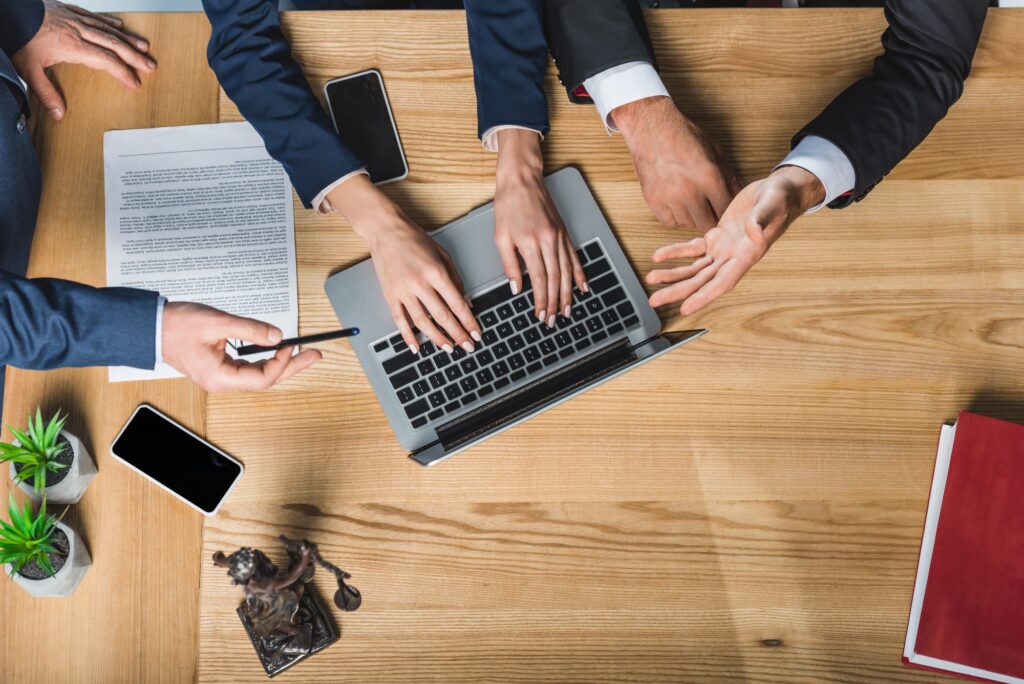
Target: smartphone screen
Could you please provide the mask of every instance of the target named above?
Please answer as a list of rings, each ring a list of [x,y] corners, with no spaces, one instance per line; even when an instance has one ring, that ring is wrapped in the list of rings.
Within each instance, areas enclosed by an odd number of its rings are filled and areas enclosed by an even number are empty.
[[[331,81],[325,87],[326,96],[336,129],[341,139],[366,166],[372,183],[378,184],[400,179],[407,175],[407,166],[380,73],[375,70]]]
[[[209,515],[214,513],[242,472],[240,464],[150,407],[143,405],[138,408],[111,447],[112,452],[116,457]]]

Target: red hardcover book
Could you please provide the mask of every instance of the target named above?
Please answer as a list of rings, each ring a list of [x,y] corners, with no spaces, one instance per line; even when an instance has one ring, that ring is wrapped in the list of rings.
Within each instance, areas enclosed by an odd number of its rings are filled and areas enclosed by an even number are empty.
[[[1024,684],[1024,427],[963,411],[954,426],[942,426],[903,658],[907,665],[946,672],[978,680]]]

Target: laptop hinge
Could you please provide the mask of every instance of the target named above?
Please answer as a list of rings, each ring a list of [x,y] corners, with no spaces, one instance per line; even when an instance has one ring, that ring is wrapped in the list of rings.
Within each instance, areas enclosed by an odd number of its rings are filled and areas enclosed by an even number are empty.
[[[634,348],[626,338],[611,344],[556,371],[440,426],[436,430],[439,440],[423,448],[430,448],[439,442],[447,451],[515,420],[528,412],[554,401],[596,380],[637,359]]]

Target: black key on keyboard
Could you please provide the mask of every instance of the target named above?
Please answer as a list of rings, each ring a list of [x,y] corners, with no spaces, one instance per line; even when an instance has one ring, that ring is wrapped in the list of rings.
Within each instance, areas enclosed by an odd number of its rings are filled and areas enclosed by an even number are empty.
[[[608,334],[604,331],[600,331],[592,334],[592,341],[596,343],[606,338]]]
[[[429,410],[429,406],[426,399],[421,399],[406,406],[405,411],[409,419],[413,419]]]
[[[568,332],[561,332],[554,338],[559,347],[564,347],[571,344],[571,338]]]
[[[512,335],[513,331],[512,327],[510,323],[506,322],[501,324],[497,329],[499,337],[503,339],[506,339]]]
[[[416,397],[411,389],[407,387],[398,391],[397,395],[401,403],[405,404],[414,399]]]
[[[410,350],[403,340],[396,344],[392,346],[394,350],[399,353],[404,352]]]
[[[606,325],[610,325],[618,320],[619,317],[615,310],[606,310],[602,312],[601,316]]]
[[[394,388],[398,388],[416,380],[418,377],[414,368],[409,368],[394,375],[390,376],[390,380]]]
[[[489,383],[493,381],[494,377],[492,373],[489,369],[485,369],[478,372],[475,377],[481,385]]]
[[[473,358],[467,358],[460,363],[462,370],[466,373],[470,373],[477,370],[478,366],[476,362]]]
[[[451,356],[451,358],[457,361],[462,359],[466,357],[468,353],[460,346],[456,346]]]
[[[608,273],[588,282],[590,290],[595,293],[601,293],[617,285],[617,281],[613,273]]]
[[[513,310],[510,304],[504,304],[497,309],[498,314],[502,320],[506,320],[510,319],[513,315]]]
[[[489,345],[493,344],[498,341],[498,337],[494,330],[488,329],[483,332],[482,337],[484,344]]]
[[[479,396],[482,397],[486,396],[490,394],[494,391],[494,388],[489,385],[487,386],[481,387],[478,391]]]
[[[639,321],[638,317],[632,316],[623,321],[623,324],[628,328],[636,325]]]
[[[529,327],[530,323],[530,320],[526,314],[522,314],[511,321],[516,331],[521,331]]]
[[[466,406],[475,401],[477,398],[476,394],[468,394],[463,397],[462,402],[462,406]]]
[[[617,311],[619,316],[626,317],[630,316],[635,314],[635,309],[630,301],[625,301],[617,306]]]
[[[420,348],[420,356],[425,358],[430,356],[434,354],[437,350],[432,342],[426,341]]]
[[[481,316],[480,322],[484,325],[482,326],[489,328],[497,325],[498,321],[497,315],[493,312],[489,311]]]
[[[445,401],[444,394],[440,391],[432,393],[428,396],[428,400],[432,407],[436,408],[442,406]]]
[[[588,260],[586,255],[583,249],[577,249],[576,252],[581,265],[586,264]]]
[[[574,348],[570,346],[566,348],[559,351],[559,356],[563,359],[567,358],[575,353]]]
[[[586,313],[584,307],[580,305],[575,305],[577,306],[572,307],[571,315],[573,322],[578,322],[586,317]]]
[[[543,368],[542,363],[536,362],[527,367],[527,373],[533,374],[539,371]]]
[[[476,311],[486,311],[499,304],[506,301],[512,296],[509,284],[506,283],[485,293],[477,297],[472,300],[472,308]]]
[[[451,357],[447,353],[437,354],[433,361],[439,370],[444,367],[449,365],[452,361]]]
[[[412,387],[417,397],[418,396],[422,396],[429,391],[429,387],[428,383],[424,380],[420,380],[414,383]]]
[[[526,372],[523,370],[516,370],[510,377],[513,382],[520,380],[526,376]]]
[[[508,340],[509,346],[513,351],[517,351],[521,349],[526,345],[521,335],[517,335]]]
[[[621,323],[615,323],[607,328],[607,331],[611,336],[620,332],[624,329]]]
[[[514,370],[522,368],[523,365],[525,365],[525,361],[521,355],[517,353],[508,358],[510,368],[511,367]]]
[[[583,339],[586,335],[586,328],[581,324],[577,324],[579,325],[574,326],[570,331],[574,339],[578,340]]]
[[[510,380],[507,378],[500,378],[494,382],[494,389],[500,389],[510,384]]]
[[[460,385],[464,391],[469,392],[476,389],[478,385],[476,381],[471,377],[466,376],[460,381]]]
[[[458,379],[462,375],[461,371],[458,366],[451,366],[445,370],[445,375],[449,381],[454,381]]]
[[[525,295],[524,296],[520,296],[513,300],[512,303],[513,307],[516,312],[522,312],[527,310],[531,307]]]
[[[498,378],[502,377],[506,375],[510,372],[508,365],[504,361],[500,361],[490,368]]]
[[[585,246],[585,252],[590,259],[596,259],[602,256],[602,251],[598,242],[594,242]]]
[[[483,366],[490,364],[493,360],[493,356],[490,350],[482,350],[476,354],[476,358],[480,365]]]
[[[410,351],[405,352],[383,362],[382,366],[386,374],[390,375],[420,359]]]
[[[523,353],[524,356],[527,362],[531,362],[535,361],[539,359],[541,355],[539,349],[536,347],[527,347]]]
[[[551,354],[551,355],[544,357],[542,361],[545,366],[550,366],[558,362],[558,358],[556,354]]]
[[[595,298],[596,299],[589,299],[586,303],[586,310],[592,314],[599,312],[602,308],[601,302]]]
[[[545,324],[540,326],[539,325],[539,329],[544,336],[549,336],[554,335],[557,331],[557,327],[550,327]]]
[[[454,399],[460,396],[462,392],[458,385],[454,384],[446,387],[444,391],[447,398],[450,399]]]
[[[557,329],[562,330],[571,326],[573,322],[569,318],[559,315],[557,318]]]
[[[419,428],[426,424],[428,418],[422,417],[412,420],[412,426],[415,430]]]
[[[389,344],[387,340],[383,340],[376,343],[373,348],[375,352],[379,353],[384,351],[388,349]]]
[[[544,339],[539,346],[540,350],[545,354],[553,354],[556,350],[556,346],[554,342],[550,339]]]
[[[388,341],[392,346],[396,346],[401,343],[403,343],[403,339],[400,333],[395,335],[388,339]]]
[[[444,409],[446,412],[450,413],[460,408],[460,405],[458,401],[453,401],[445,406]]]
[[[416,366],[421,375],[425,376],[428,375],[434,371],[434,367],[433,363],[429,360],[425,359],[419,363]]]
[[[581,351],[591,345],[590,339],[584,339],[579,341],[576,345],[577,351]]]
[[[532,344],[536,342],[541,338],[541,334],[537,327],[528,328],[523,335],[525,339],[528,343]]]
[[[591,332],[595,332],[599,330],[602,326],[600,319],[596,317],[587,320],[586,323],[587,329]]]
[[[433,421],[438,419],[442,417],[444,413],[443,409],[439,408],[438,409],[428,414],[428,418]]]
[[[602,258],[588,264],[584,269],[584,275],[588,281],[610,270],[610,264],[606,259]]]
[[[505,342],[501,342],[494,346],[493,350],[496,357],[500,359],[506,357],[510,352],[508,346]]]
[[[610,307],[615,304],[627,298],[626,295],[621,287],[618,287],[603,295],[602,294],[601,300],[606,307]]]
[[[435,389],[442,387],[445,383],[444,377],[442,372],[437,372],[430,376],[428,380],[431,386]]]

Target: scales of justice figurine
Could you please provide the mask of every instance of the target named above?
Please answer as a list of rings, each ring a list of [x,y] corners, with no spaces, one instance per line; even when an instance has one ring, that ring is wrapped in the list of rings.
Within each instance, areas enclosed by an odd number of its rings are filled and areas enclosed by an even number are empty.
[[[361,596],[358,590],[345,582],[350,575],[322,558],[315,543],[304,540],[298,543],[281,534],[280,539],[289,555],[289,569],[283,575],[264,553],[258,549],[242,548],[228,556],[218,550],[213,556],[214,565],[228,568],[228,575],[243,589],[244,600],[236,610],[269,678],[302,660],[322,650],[339,638],[322,602],[309,585],[317,565],[336,576],[338,589],[334,596],[334,605],[345,611],[354,611],[361,605]]]

